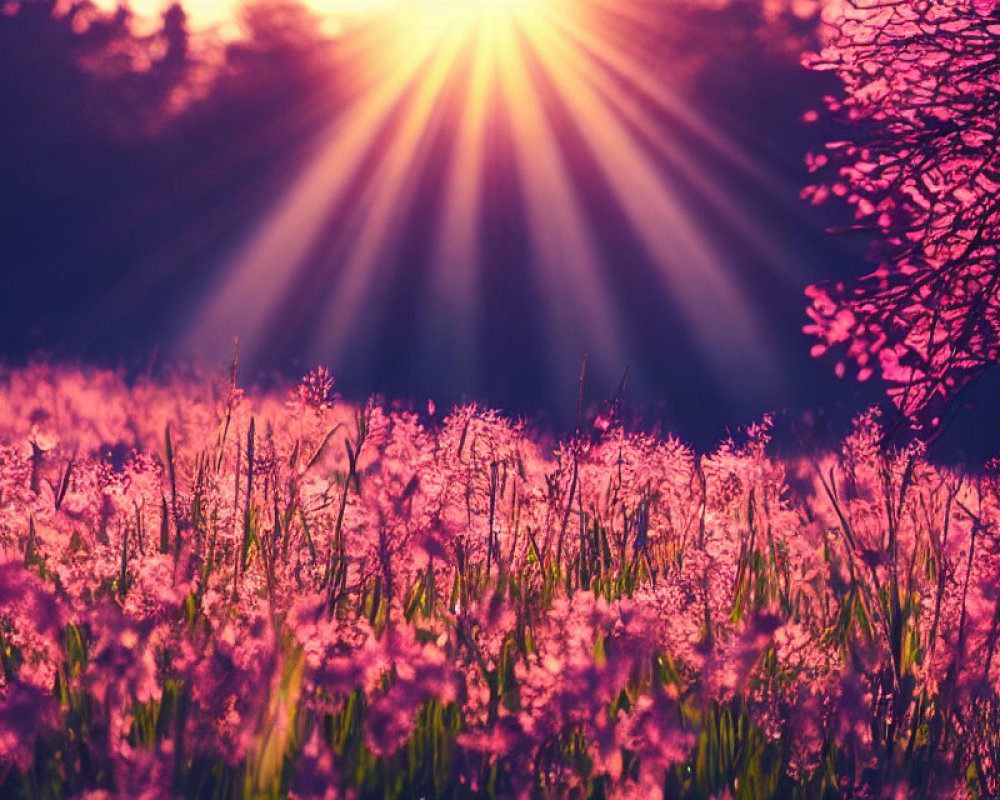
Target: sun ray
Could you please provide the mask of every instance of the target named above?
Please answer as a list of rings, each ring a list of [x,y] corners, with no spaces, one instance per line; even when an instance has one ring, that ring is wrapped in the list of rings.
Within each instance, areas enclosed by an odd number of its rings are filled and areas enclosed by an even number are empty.
[[[624,209],[646,248],[661,267],[660,276],[705,353],[721,375],[731,372],[736,365],[732,359],[754,358],[759,369],[773,373],[764,336],[734,281],[725,273],[722,257],[715,251],[710,234],[699,229],[698,222],[685,210],[671,184],[673,177],[665,175],[636,143],[618,115],[602,101],[587,73],[581,71],[578,52],[551,28],[539,26],[530,29],[534,50],[543,61],[542,71],[575,119],[588,121],[580,130],[591,152],[595,155],[619,205]],[[733,333],[752,349],[736,354],[732,346]],[[726,320],[727,326],[719,326],[716,314]],[[684,254],[684,263],[679,263],[678,253]]]
[[[271,323],[278,322],[272,318],[280,307],[280,298],[300,294],[296,279],[324,233],[332,211],[349,204],[351,217],[357,217],[363,205],[349,191],[358,185],[358,169],[392,116],[393,110],[406,100],[407,93],[427,59],[433,55],[433,41],[421,49],[413,48],[370,91],[363,92],[354,106],[344,111],[324,133],[315,152],[284,196],[277,202],[267,218],[255,225],[256,232],[234,257],[219,286],[210,293],[197,325],[189,333],[188,346],[198,350],[200,343],[224,341],[237,330],[248,352],[264,347]],[[354,226],[349,224],[333,235],[341,242]],[[371,191],[371,177],[363,174],[361,185]]]
[[[377,305],[391,276],[381,274],[386,254],[392,249],[407,209],[413,204],[421,187],[415,179],[428,156],[427,147],[433,127],[440,124],[443,90],[453,73],[452,69],[462,49],[468,47],[471,30],[467,27],[459,35],[457,31],[442,39],[435,56],[416,88],[409,111],[395,135],[393,145],[380,169],[368,178],[370,195],[365,221],[353,246],[343,261],[342,270],[331,282],[326,310],[308,346],[310,350],[341,355],[356,337],[367,340],[365,334],[372,317],[364,315],[365,310]]]
[[[518,111],[512,117],[512,131],[519,162],[533,165],[525,174],[525,199],[532,247],[537,255],[539,287],[546,309],[549,361],[562,375],[558,380],[561,385],[570,385],[578,352],[567,352],[566,343],[573,342],[576,349],[589,353],[595,364],[612,364],[624,348],[620,338],[621,325],[607,299],[609,291],[602,278],[596,255],[598,251],[574,192],[560,144],[546,117],[533,80],[523,58],[511,59],[501,78],[501,88],[508,107]],[[525,47],[520,30],[508,25],[504,30],[505,48],[512,51]]]
[[[476,329],[478,322],[476,298],[479,289],[478,270],[468,268],[481,262],[482,257],[476,222],[482,212],[478,176],[482,173],[485,157],[483,145],[488,118],[489,87],[493,78],[496,34],[494,27],[480,25],[476,28],[472,64],[461,98],[458,128],[455,132],[453,155],[444,177],[444,210],[428,275],[430,303],[423,309],[420,328],[421,352],[439,355],[452,349],[451,370],[465,385],[472,385],[476,370],[476,357],[473,339],[467,333]]]
[[[571,44],[570,48],[581,74],[585,74],[614,113],[633,127],[644,142],[668,163],[669,170],[682,176],[704,194],[707,200],[725,216],[729,224],[787,280],[794,280],[797,271],[793,257],[782,241],[766,233],[766,227],[753,218],[752,211],[741,206],[733,196],[705,166],[703,157],[693,158],[689,148],[684,148],[673,134],[679,126],[699,143],[705,152],[722,159],[756,185],[764,188],[781,204],[783,198],[797,196],[797,187],[779,191],[788,181],[747,154],[741,145],[690,107],[663,82],[653,80],[648,69],[627,50],[613,40],[600,37],[575,18],[560,18],[561,26]],[[801,215],[801,206],[784,203],[790,215]],[[674,123],[669,130],[663,123],[664,114]]]
[[[722,388],[729,374],[752,369],[761,383],[776,385],[783,379],[772,358],[772,332],[752,307],[742,261],[747,255],[768,266],[773,281],[794,282],[794,262],[781,243],[763,232],[753,211],[742,207],[727,183],[732,177],[774,193],[782,180],[653,73],[648,53],[629,43],[628,31],[650,26],[664,4],[627,0],[612,6],[603,0],[508,2],[429,0],[405,5],[391,2],[351,10],[340,41],[344,100],[301,172],[237,252],[189,330],[188,345],[241,336],[244,352],[296,352],[314,361],[350,362],[374,384],[394,369],[449,369],[458,383],[480,384],[490,369],[489,360],[529,342],[554,386],[570,385],[584,351],[599,374],[616,374],[638,349],[697,347]],[[665,322],[642,328],[627,304],[662,305]],[[715,225],[723,224],[740,247],[718,241]],[[497,319],[503,302],[514,302],[505,321]],[[649,329],[666,339],[649,343]],[[396,342],[385,332],[398,325]]]

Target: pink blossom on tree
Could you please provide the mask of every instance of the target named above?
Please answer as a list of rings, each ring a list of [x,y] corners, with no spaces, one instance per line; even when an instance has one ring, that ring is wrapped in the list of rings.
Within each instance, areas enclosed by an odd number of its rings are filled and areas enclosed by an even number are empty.
[[[803,191],[815,204],[834,194],[854,206],[857,227],[879,233],[878,268],[856,282],[813,285],[807,291],[812,321],[804,330],[820,339],[811,352],[818,357],[832,347],[845,352],[861,381],[879,371],[897,408],[918,427],[934,428],[948,400],[1000,358],[1000,272],[997,268],[1000,208],[1000,10],[996,0],[848,0],[830,20],[833,34],[821,52],[803,58],[809,69],[835,71],[845,87],[842,97],[827,97],[828,108],[855,126],[854,140],[828,143],[828,154],[811,157],[810,168],[824,172],[824,182]]]

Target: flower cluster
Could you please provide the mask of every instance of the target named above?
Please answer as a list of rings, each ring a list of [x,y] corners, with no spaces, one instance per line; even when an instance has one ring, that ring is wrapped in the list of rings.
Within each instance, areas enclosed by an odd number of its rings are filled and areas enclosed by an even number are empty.
[[[973,478],[931,465],[920,448],[886,451],[876,414],[862,416],[840,451],[785,462],[770,455],[768,419],[704,456],[676,441],[601,425],[554,445],[497,413],[468,405],[436,420],[380,406],[333,403],[329,373],[314,372],[289,393],[238,390],[230,382],[180,377],[130,386],[108,373],[34,367],[2,376],[0,400],[0,795],[50,796],[538,797],[997,796],[1000,731],[1000,481],[992,472]]]

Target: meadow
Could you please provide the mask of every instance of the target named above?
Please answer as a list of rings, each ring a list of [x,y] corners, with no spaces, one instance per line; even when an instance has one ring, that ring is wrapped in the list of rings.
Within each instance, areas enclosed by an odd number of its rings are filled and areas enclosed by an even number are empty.
[[[989,470],[972,476],[931,464],[920,447],[886,448],[875,411],[860,416],[839,450],[787,461],[771,455],[767,419],[704,455],[675,439],[628,431],[613,414],[600,415],[560,442],[477,405],[416,413],[374,400],[361,408],[337,401],[330,373],[318,368],[290,390],[241,390],[235,376],[180,376],[128,383],[113,373],[71,367],[37,366],[5,371],[0,379],[0,789],[2,797],[407,798],[674,798],[997,797],[999,792],[1000,478]]]

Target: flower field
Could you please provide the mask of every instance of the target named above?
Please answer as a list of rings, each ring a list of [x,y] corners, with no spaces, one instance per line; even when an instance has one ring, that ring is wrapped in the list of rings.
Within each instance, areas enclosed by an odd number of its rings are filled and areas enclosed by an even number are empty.
[[[234,379],[182,377],[128,384],[109,372],[36,366],[0,375],[0,797],[409,798],[430,797],[646,798],[998,797],[1000,733],[1000,480],[988,472],[973,478],[929,464],[920,449],[885,450],[875,413],[861,417],[839,451],[786,462],[769,455],[767,421],[706,456],[672,439],[627,432],[606,417],[573,438],[552,444],[520,423],[475,406],[418,415],[373,402],[361,409],[336,402],[329,373],[317,369],[292,391],[242,392]]]

